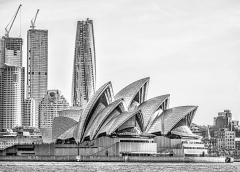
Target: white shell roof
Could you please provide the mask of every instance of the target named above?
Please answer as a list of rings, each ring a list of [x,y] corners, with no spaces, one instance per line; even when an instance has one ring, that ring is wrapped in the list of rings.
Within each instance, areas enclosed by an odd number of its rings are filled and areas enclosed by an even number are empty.
[[[145,101],[147,89],[149,81],[149,77],[134,82],[118,92],[114,99],[111,81],[105,84],[97,90],[88,103],[86,107],[83,111],[77,123],[63,117],[55,119],[60,121],[53,130],[56,136],[61,135],[57,138],[62,139],[74,138],[76,142],[81,142],[88,138],[91,140],[98,137],[100,135],[105,133],[109,136],[125,124],[128,120],[136,115],[138,124],[144,134],[148,134],[160,132],[165,135],[174,129],[174,132],[178,132],[179,127],[183,125],[190,125],[191,122],[197,108],[197,106],[185,106],[177,107],[165,110],[168,106],[169,100],[169,94],[156,97]]]
[[[113,94],[112,85],[110,81],[99,88],[96,92],[91,98],[83,112],[80,117],[77,127],[75,129],[74,133],[74,137],[77,142],[81,142],[82,136],[83,138],[84,131],[83,131],[87,124],[86,123],[86,122],[90,117],[92,113],[92,110],[94,106],[102,95],[107,92],[108,89],[110,91],[110,95],[106,96],[106,97],[110,103],[112,102],[112,98]]]
[[[166,94],[168,95],[164,95],[152,98],[146,101],[141,104],[139,104],[141,105],[137,108],[142,111],[144,123],[144,129],[146,129],[146,127],[150,124],[148,123],[152,121],[151,119],[151,117],[154,121],[155,117],[153,117],[155,112],[158,110],[165,100],[169,98],[170,94]]]
[[[71,138],[75,137],[74,136],[74,131],[77,126],[78,125],[75,125],[73,126],[63,133],[63,134],[58,137],[58,139],[65,140]]]
[[[108,124],[109,125],[107,125],[102,128],[101,129],[99,133],[99,134],[103,133],[107,133],[105,134],[109,135],[119,128],[120,127],[128,120],[135,115],[139,113],[141,114],[142,113],[138,110],[134,111],[128,112],[124,112],[120,114],[111,120]]]
[[[173,134],[178,135],[184,137],[189,137],[196,138],[198,139],[202,137],[197,135],[192,133],[192,132],[188,126],[184,125],[185,126],[180,126],[176,128],[175,128],[170,132]]]
[[[197,106],[179,106],[181,107],[177,107],[165,110],[160,116],[156,118],[152,124],[147,132],[150,133],[160,132],[164,134],[166,134],[173,129],[173,128],[180,120],[184,118],[192,112],[193,114],[197,108]],[[191,117],[192,119],[194,115],[192,115]]]
[[[103,124],[110,114],[111,112],[117,108],[122,105],[122,107],[124,107],[123,105],[123,101],[120,99],[117,100],[113,102],[108,106],[101,112],[98,115],[95,119],[90,129],[86,134],[86,136],[90,136],[90,139],[94,139],[93,138],[97,133],[97,132]],[[126,109],[122,109],[123,112]]]
[[[70,118],[66,117],[59,116],[61,117],[55,117],[53,121],[52,135],[53,139],[57,139],[60,135],[67,131],[68,129],[77,124],[77,121],[74,120]]]
[[[116,94],[114,98],[115,98],[115,100],[119,99],[123,99],[128,109],[131,104],[131,103],[136,95],[139,91],[144,85],[149,83],[150,78],[148,77],[146,78],[144,78],[134,82],[130,84],[121,90]],[[144,98],[145,100],[146,96],[146,91],[145,93]]]

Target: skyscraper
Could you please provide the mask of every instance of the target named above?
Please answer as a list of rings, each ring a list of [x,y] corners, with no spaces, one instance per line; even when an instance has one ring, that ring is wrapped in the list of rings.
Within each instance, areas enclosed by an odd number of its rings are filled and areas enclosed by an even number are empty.
[[[38,107],[40,102],[46,93],[47,92],[48,76],[48,31],[46,30],[30,29],[27,34],[27,97],[30,98],[34,98],[35,100],[36,113],[35,117],[36,125],[37,127],[39,122],[38,117],[39,117],[38,112]]]
[[[95,91],[96,79],[96,67],[95,46],[94,38],[93,21],[88,19],[85,21],[78,21],[77,26],[75,45],[75,50],[74,59],[73,70],[72,91],[72,100],[73,106],[77,106],[83,108],[84,108],[87,103]]]
[[[7,128],[13,128],[22,125],[23,104],[24,98],[24,80],[25,78],[24,73],[24,69],[22,66],[22,38],[4,37],[0,41],[0,129]]]
[[[24,68],[19,66],[11,66],[5,65],[2,72],[1,83],[1,111],[2,115],[1,116],[0,123],[1,129],[9,129],[13,128],[17,126],[21,126],[22,124],[23,105],[24,97]]]
[[[2,82],[3,84],[2,80],[3,82],[2,77],[2,73],[4,65],[4,58],[5,60],[4,53],[4,39],[1,39],[0,37],[0,129],[2,129],[2,99],[3,95],[2,88]]]

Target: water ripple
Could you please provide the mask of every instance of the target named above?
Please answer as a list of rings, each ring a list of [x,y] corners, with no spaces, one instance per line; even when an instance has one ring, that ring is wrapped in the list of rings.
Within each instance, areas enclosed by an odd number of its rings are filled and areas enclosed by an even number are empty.
[[[206,164],[200,163],[120,163],[98,162],[94,162],[96,163],[90,162],[0,162],[0,172],[29,172],[46,172],[44,171],[57,172],[75,171],[80,172],[96,172],[94,171],[103,172],[157,172],[161,171],[166,172],[197,172],[195,171],[207,172],[211,171],[216,172],[236,172],[240,171],[240,163],[233,163],[229,164],[221,163],[223,164],[217,163],[204,163]]]

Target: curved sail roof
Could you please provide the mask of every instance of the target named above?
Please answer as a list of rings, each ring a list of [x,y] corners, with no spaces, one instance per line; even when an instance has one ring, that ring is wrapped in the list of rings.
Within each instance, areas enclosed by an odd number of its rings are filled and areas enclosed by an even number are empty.
[[[189,137],[198,139],[202,137],[195,134],[193,134],[189,127],[185,125],[182,126],[178,126],[180,127],[175,128],[170,132],[173,134],[178,135],[182,137]]]
[[[146,101],[145,102],[149,81],[149,77],[138,80],[130,84],[117,93],[115,97],[113,98],[112,84],[109,82],[100,87],[91,98],[86,107],[81,114],[78,123],[72,121],[65,117],[61,117],[57,118],[54,124],[56,128],[53,127],[53,131],[54,137],[65,140],[64,139],[74,138],[76,142],[80,143],[86,140],[92,140],[106,134],[107,135],[115,134],[120,135],[131,135],[131,131],[134,136],[138,130],[143,134],[147,135],[152,134],[156,135],[160,134],[165,135],[169,134],[170,132],[185,135],[189,134],[186,128],[181,126],[189,126],[191,123],[196,110],[198,106],[184,106],[168,109],[169,99],[169,94],[164,95],[152,98]]]
[[[179,106],[181,107],[177,107],[169,109],[163,112],[164,122],[164,134],[167,134],[180,120],[184,118],[188,115],[192,113],[194,114],[191,117],[191,121],[193,117],[196,109],[197,109],[197,106]]]
[[[189,116],[191,118],[189,119],[191,123],[191,121],[197,108],[197,106],[179,106],[181,107],[177,107],[165,110],[161,115],[156,118],[152,124],[147,132],[149,133],[153,133],[160,132],[163,134],[167,134],[170,131],[184,118]]]
[[[101,128],[101,131],[100,129],[99,134],[104,133],[106,133],[108,135],[112,134],[115,131],[120,127],[127,121],[131,118],[136,115],[142,115],[140,110],[134,110],[136,111],[126,112],[126,111],[122,113],[116,117],[111,120],[105,127]],[[142,120],[141,122],[143,122]],[[142,125],[141,123],[140,125]]]
[[[106,127],[112,125],[111,123],[116,119],[114,118],[116,118],[121,114],[124,112],[125,108],[117,108],[115,109],[111,112],[103,123],[100,128],[95,135],[94,138],[98,137],[101,133],[105,133],[103,132],[101,131],[104,131]],[[122,103],[124,103],[123,101]]]
[[[148,125],[152,125],[151,124],[156,117],[157,113],[154,113],[160,108],[162,108],[162,110],[166,110],[165,109],[167,106],[168,101],[166,101],[169,98],[170,94],[165,94],[167,95],[164,95],[152,98],[142,103],[138,108],[139,109],[140,109],[143,115],[144,125],[144,129],[146,129]],[[163,105],[164,102],[167,104],[165,105]],[[164,106],[162,107],[160,106],[162,105]]]
[[[66,131],[73,126],[77,124],[77,121],[76,121],[72,119],[67,117],[59,116],[60,117],[55,117],[53,121],[52,130],[52,136],[54,140],[56,139],[62,134]]]
[[[58,139],[65,140],[71,138],[75,137],[74,136],[74,130],[76,129],[77,125],[75,125],[73,126],[66,131],[58,137]]]
[[[113,102],[109,105],[102,111],[101,111],[95,119],[91,126],[91,127],[87,132],[86,130],[85,137],[90,136],[90,140],[94,139],[93,138],[97,133],[97,132],[108,117],[116,108],[120,108],[122,112],[125,110],[123,103],[123,100],[121,99],[119,99]]]
[[[81,116],[80,117],[79,122],[74,132],[74,137],[77,142],[81,142],[83,135],[88,124],[91,119],[92,115],[96,109],[95,109],[98,104],[101,103],[107,106],[108,105],[112,102],[113,98],[113,94],[112,85],[110,81],[99,88],[96,92],[91,98],[83,112]]]
[[[143,86],[145,86],[145,88],[141,94],[142,103],[146,99],[146,95],[148,84],[150,79],[151,78],[147,77],[134,82],[130,84],[121,90],[116,94],[114,98],[117,99],[123,99],[125,103],[128,110],[134,98]]]

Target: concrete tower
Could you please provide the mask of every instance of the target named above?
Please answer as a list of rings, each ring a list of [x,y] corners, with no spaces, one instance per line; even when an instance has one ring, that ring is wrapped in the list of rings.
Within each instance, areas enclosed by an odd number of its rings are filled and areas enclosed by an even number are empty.
[[[9,129],[13,128],[17,126],[21,126],[22,124],[23,105],[24,97],[24,69],[23,67],[15,66],[11,66],[5,65],[2,72],[1,81],[1,110],[1,114],[2,112],[0,123],[1,129]]]
[[[46,93],[47,92],[48,78],[48,32],[49,31],[45,30],[29,29],[27,35],[27,98],[31,98],[35,99],[35,105],[36,109],[35,110],[36,116],[35,114],[36,119],[34,121],[36,122],[35,126],[38,126],[39,120],[38,121],[39,116],[38,111],[39,104],[42,99]]]
[[[77,106],[81,108],[84,108],[91,97],[94,93],[95,92],[96,78],[96,67],[95,46],[94,38],[93,21],[88,19],[85,21],[78,21],[77,26],[75,45],[75,50],[74,59],[73,70],[72,91],[72,100],[73,106]]]
[[[23,42],[22,38],[18,37],[10,37],[9,34],[16,18],[19,11],[22,5],[20,4],[14,16],[10,22],[5,28],[5,35],[0,41],[0,129],[4,128],[9,129],[22,125],[23,104],[24,98],[24,80],[25,78],[24,73],[24,69],[22,66],[22,46]]]
[[[3,37],[0,42],[0,129],[7,128],[13,128],[22,125],[23,104],[24,98],[24,82],[25,78],[24,73],[24,67],[22,67],[22,38]]]

